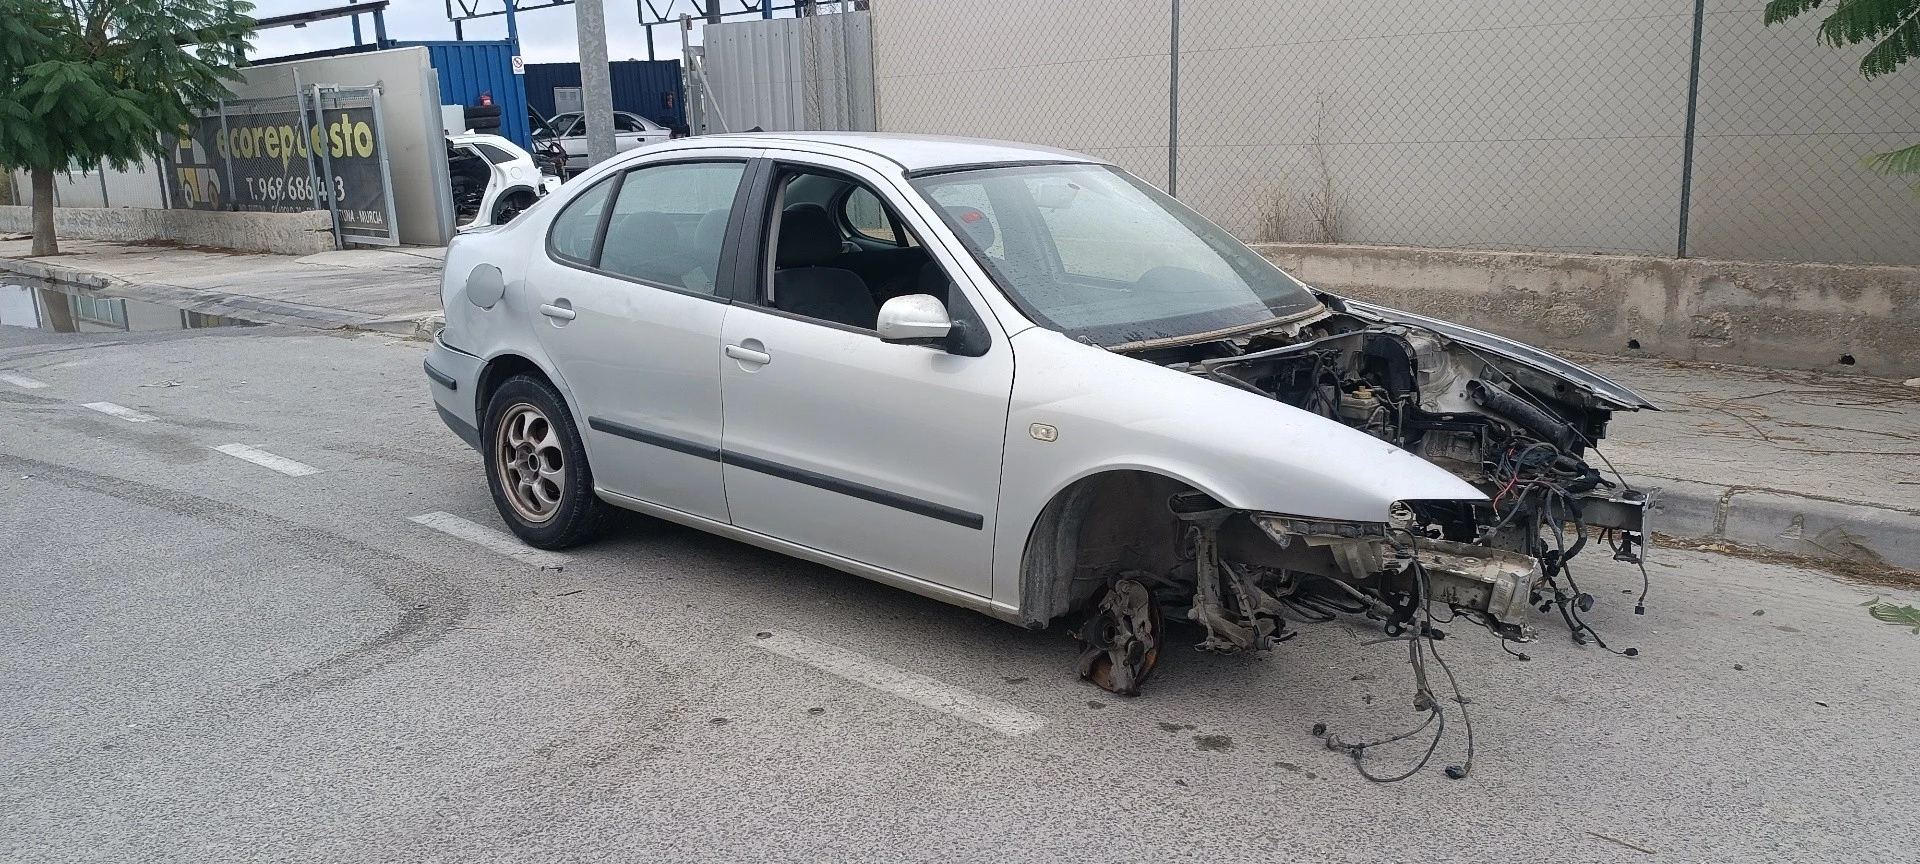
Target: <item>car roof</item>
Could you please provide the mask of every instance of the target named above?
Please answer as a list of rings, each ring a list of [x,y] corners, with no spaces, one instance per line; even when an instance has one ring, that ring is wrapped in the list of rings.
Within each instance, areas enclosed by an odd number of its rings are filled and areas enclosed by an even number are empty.
[[[947,136],[867,132],[761,132],[709,135],[680,139],[669,146],[696,148],[703,142],[715,145],[819,150],[822,146],[855,150],[893,162],[910,172],[954,167],[1066,162],[1105,164],[1105,160],[1067,150],[1016,142]]]
[[[456,143],[485,143],[493,145],[508,144],[516,149],[520,149],[518,145],[504,137],[488,133],[462,132],[458,133],[448,133],[445,137]]]

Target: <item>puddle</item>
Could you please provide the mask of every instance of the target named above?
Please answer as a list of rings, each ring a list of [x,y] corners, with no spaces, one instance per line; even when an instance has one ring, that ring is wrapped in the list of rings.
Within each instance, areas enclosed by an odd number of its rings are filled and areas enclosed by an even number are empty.
[[[223,316],[211,315],[145,301],[81,293],[40,280],[16,276],[9,276],[0,280],[0,325],[64,333],[172,331],[230,326],[252,326],[256,323]]]

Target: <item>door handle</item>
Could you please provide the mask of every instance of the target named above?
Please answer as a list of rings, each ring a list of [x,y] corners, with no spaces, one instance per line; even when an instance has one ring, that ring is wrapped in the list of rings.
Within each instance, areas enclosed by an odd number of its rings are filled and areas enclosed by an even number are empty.
[[[567,320],[572,320],[576,318],[576,313],[569,305],[541,304],[538,309],[542,314],[554,319]],[[557,304],[567,304],[567,300],[561,299]]]
[[[738,345],[725,345],[724,350],[725,356],[748,363],[763,364],[771,363],[771,354],[751,349]]]

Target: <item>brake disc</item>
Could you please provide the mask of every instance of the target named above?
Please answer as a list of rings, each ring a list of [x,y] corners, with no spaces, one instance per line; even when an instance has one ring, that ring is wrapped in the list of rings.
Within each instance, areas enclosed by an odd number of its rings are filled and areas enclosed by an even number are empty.
[[[1121,578],[1096,599],[1092,614],[1076,634],[1083,646],[1077,665],[1080,676],[1107,691],[1133,697],[1157,665],[1163,633],[1161,610],[1152,593],[1137,581]]]

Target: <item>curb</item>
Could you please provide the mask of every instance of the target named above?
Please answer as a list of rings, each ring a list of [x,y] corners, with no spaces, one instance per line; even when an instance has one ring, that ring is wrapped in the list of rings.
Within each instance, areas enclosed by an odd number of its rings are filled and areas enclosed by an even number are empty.
[[[153,302],[198,313],[238,318],[249,322],[292,325],[320,329],[356,327],[415,335],[414,318],[399,319],[377,318],[368,314],[244,295],[151,282],[135,282],[86,270],[12,258],[0,258],[0,271],[61,285],[99,292],[104,295]],[[404,326],[394,323],[401,320],[409,322]]]
[[[1654,532],[1690,540],[1717,540],[1808,558],[1920,571],[1920,511],[1815,497],[1780,490],[1743,486],[1729,486],[1670,478],[1632,477],[1633,485],[1663,488],[1652,509],[1651,525]]]
[[[0,270],[23,276],[99,290],[119,287],[131,284],[103,274],[62,266],[12,258],[0,258]]]
[[[377,319],[354,325],[360,329],[397,335],[415,339],[430,340],[436,332],[445,325],[444,315],[439,310]]]

